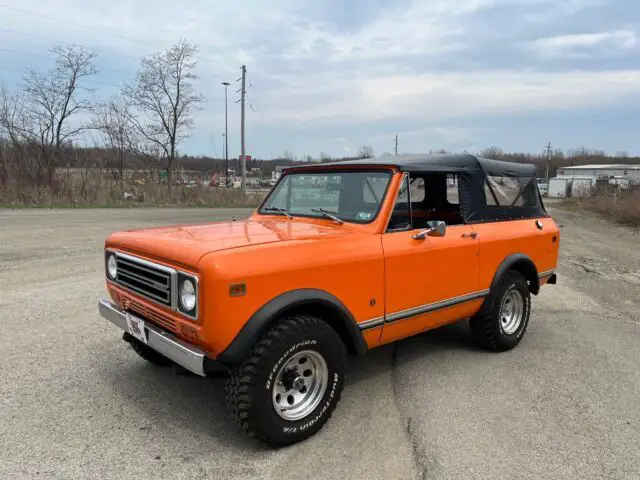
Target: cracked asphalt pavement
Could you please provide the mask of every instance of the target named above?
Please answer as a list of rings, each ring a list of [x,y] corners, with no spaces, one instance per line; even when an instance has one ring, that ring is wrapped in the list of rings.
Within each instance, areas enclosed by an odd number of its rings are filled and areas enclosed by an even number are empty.
[[[552,205],[550,211],[562,226],[559,284],[547,287],[533,301],[531,325],[519,348],[503,354],[490,354],[474,347],[464,322],[378,349],[350,363],[344,397],[324,430],[304,443],[274,451],[259,446],[244,437],[224,407],[222,378],[204,379],[177,377],[169,370],[156,368],[139,359],[121,339],[118,330],[98,317],[95,301],[104,294],[102,244],[108,232],[129,228],[210,221],[248,215],[248,210],[226,209],[29,210],[0,212],[0,478],[105,479],[128,478],[208,478],[445,479],[640,478],[640,233]]]

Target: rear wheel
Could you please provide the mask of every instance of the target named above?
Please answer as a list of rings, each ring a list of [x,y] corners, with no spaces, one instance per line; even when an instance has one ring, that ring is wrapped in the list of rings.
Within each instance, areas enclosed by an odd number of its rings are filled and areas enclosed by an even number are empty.
[[[328,324],[317,318],[306,315],[293,315],[280,320],[251,351],[243,363],[233,369],[226,387],[226,401],[237,421],[250,437],[274,446],[288,445],[305,439],[319,431],[330,417],[338,402],[343,388],[346,352],[340,337]]]
[[[488,301],[492,302],[486,314],[477,316],[471,319],[470,324],[473,335],[477,342],[483,347],[493,351],[505,351],[513,348],[519,344],[525,332],[529,322],[531,301],[528,286],[521,273],[514,271],[509,271],[500,281],[494,295]]]

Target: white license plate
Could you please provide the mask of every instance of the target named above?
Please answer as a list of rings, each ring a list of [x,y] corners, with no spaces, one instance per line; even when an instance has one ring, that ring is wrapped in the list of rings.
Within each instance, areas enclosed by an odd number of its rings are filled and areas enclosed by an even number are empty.
[[[128,314],[126,314],[127,329],[129,334],[135,338],[139,340],[145,344],[147,344],[147,338],[144,325],[144,321],[135,317],[133,317]]]

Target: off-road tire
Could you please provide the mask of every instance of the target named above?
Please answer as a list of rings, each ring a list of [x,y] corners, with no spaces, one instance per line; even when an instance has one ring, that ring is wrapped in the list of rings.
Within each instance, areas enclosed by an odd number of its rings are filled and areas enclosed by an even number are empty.
[[[271,446],[284,446],[299,442],[318,432],[330,417],[340,398],[344,383],[346,360],[346,349],[340,337],[332,327],[318,318],[308,315],[300,315],[294,314],[281,319],[263,335],[262,339],[254,346],[242,363],[231,370],[225,389],[227,405],[238,423],[248,436]],[[316,407],[304,417],[295,421],[286,420],[280,417],[274,408],[272,396],[272,388],[280,368],[295,354],[305,350],[311,350],[321,355],[326,363],[328,374],[328,382],[324,394]]]
[[[487,300],[490,304],[485,315],[477,315],[470,320],[470,326],[474,338],[480,346],[489,350],[499,352],[510,350],[519,344],[529,323],[531,300],[529,289],[524,277],[519,272],[509,271],[501,279],[495,291]],[[512,290],[517,290],[523,298],[523,316],[517,329],[511,334],[506,333],[503,329],[500,312],[503,300]]]
[[[139,355],[143,359],[155,365],[160,366],[169,366],[174,363],[168,358],[149,347],[138,340],[131,337],[128,341],[133,351]]]

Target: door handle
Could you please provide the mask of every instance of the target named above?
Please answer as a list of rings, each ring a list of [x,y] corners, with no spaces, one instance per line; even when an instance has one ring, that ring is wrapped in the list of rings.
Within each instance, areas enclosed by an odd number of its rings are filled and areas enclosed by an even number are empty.
[[[470,232],[472,233],[464,233],[462,234],[462,238],[470,238],[475,239],[478,237],[478,233],[474,232]]]

